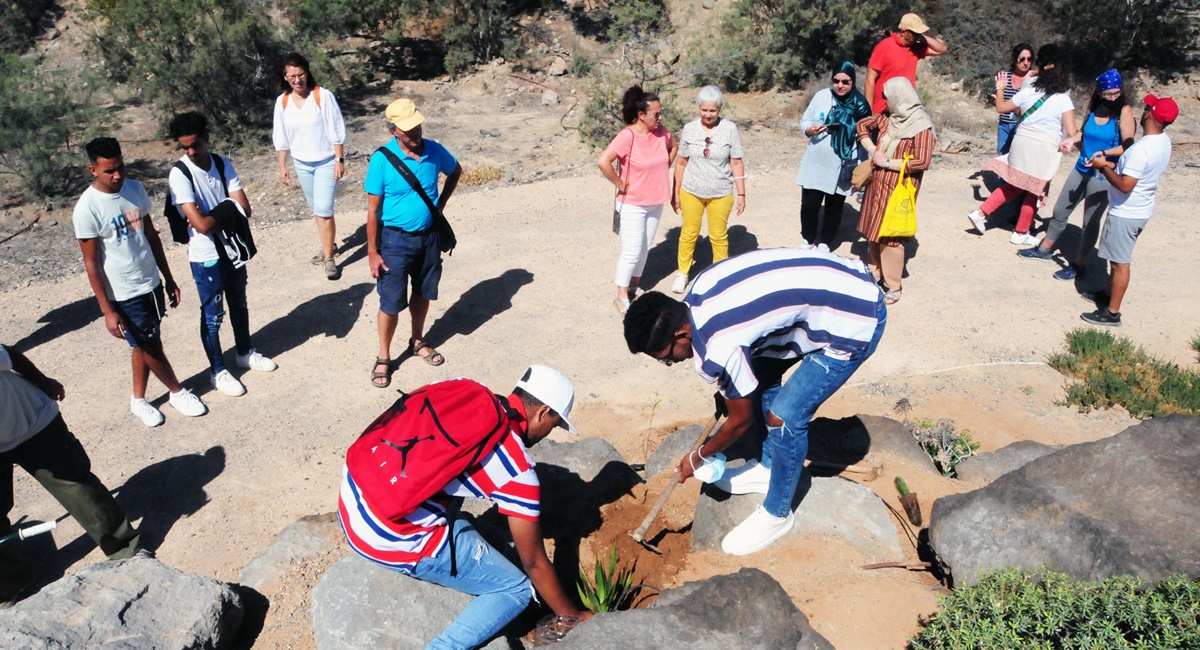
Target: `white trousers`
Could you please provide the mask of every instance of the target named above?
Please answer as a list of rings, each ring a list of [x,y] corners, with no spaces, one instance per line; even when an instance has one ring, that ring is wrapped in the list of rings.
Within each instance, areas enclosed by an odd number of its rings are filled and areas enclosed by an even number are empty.
[[[663,205],[651,206],[639,206],[624,204],[617,204],[620,211],[620,228],[621,250],[616,267],[614,282],[619,287],[628,288],[632,277],[640,277],[646,264],[648,253],[653,242],[662,213]]]

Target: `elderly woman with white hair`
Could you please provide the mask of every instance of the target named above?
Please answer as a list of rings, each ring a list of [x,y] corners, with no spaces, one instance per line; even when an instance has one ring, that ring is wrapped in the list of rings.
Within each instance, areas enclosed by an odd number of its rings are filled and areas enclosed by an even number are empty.
[[[719,116],[724,101],[721,91],[712,85],[701,88],[697,100],[700,117],[684,126],[681,133],[674,173],[673,209],[683,217],[678,252],[678,272],[671,289],[679,295],[686,289],[694,252],[705,211],[708,215],[708,231],[715,263],[728,257],[727,221],[732,210],[740,217],[745,208],[745,189],[743,153],[736,124]]]

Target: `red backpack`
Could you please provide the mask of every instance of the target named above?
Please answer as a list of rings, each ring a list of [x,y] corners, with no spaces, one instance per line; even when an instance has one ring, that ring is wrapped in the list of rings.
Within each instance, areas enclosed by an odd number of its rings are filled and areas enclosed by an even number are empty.
[[[508,430],[511,418],[518,416],[506,400],[472,379],[458,378],[434,383],[402,396],[370,425],[346,453],[346,465],[349,473],[373,512],[379,516],[394,521],[410,514],[423,502],[433,496],[452,480],[499,446]]]

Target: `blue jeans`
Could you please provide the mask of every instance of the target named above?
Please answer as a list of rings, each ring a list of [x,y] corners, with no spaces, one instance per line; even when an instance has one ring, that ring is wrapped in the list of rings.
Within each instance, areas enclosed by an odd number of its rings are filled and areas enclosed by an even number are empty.
[[[1008,153],[1011,146],[1012,137],[1018,125],[1018,122],[999,122],[997,133],[997,150],[1000,155]]]
[[[763,391],[762,406],[765,420],[767,413],[772,413],[783,421],[782,427],[767,426],[767,439],[763,442],[762,464],[771,470],[769,488],[763,504],[764,509],[773,516],[783,517],[789,514],[808,451],[808,429],[810,421],[819,407],[850,378],[862,363],[874,353],[884,332],[887,317],[886,308],[881,296],[876,308],[878,323],[868,348],[855,359],[841,360],[816,352],[806,355],[790,378],[785,383],[772,385]]]
[[[249,327],[246,295],[247,275],[245,266],[235,269],[231,264],[219,261],[210,266],[203,263],[191,262],[191,269],[198,291],[201,309],[200,328],[202,343],[213,374],[217,374],[226,369],[219,337],[220,328],[225,314],[225,304],[228,303],[229,315],[234,334],[236,351],[240,355],[248,355],[252,347]]]
[[[465,593],[477,596],[444,632],[427,646],[427,650],[453,650],[482,646],[527,607],[534,593],[528,577],[485,541],[465,519],[457,519],[454,525],[457,565],[457,576],[450,576],[450,544],[446,544],[436,556],[422,559],[411,574],[415,578]]]

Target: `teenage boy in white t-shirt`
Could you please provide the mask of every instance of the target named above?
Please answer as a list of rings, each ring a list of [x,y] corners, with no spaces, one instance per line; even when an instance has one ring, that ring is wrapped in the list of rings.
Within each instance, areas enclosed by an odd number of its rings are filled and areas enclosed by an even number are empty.
[[[1147,95],[1144,100],[1145,106],[1141,119],[1143,138],[1126,150],[1116,163],[1107,160],[1101,151],[1089,162],[1109,183],[1109,210],[1100,241],[1098,255],[1110,263],[1110,283],[1107,293],[1084,295],[1085,299],[1094,300],[1097,306],[1095,311],[1081,314],[1082,319],[1094,325],[1121,326],[1121,305],[1130,280],[1130,268],[1134,244],[1152,216],[1159,179],[1169,166],[1172,144],[1164,129],[1177,119],[1180,110],[1172,98]]]
[[[189,112],[175,115],[168,125],[169,136],[185,154],[179,160],[190,171],[191,181],[176,165],[169,173],[170,199],[189,223],[188,257],[201,304],[202,344],[209,361],[213,386],[224,395],[239,396],[246,392],[244,385],[226,369],[219,334],[227,303],[236,346],[236,363],[239,368],[268,372],[278,368],[272,360],[255,351],[251,343],[246,295],[247,274],[245,265],[236,266],[220,257],[217,250],[218,227],[210,212],[226,199],[235,200],[248,220],[251,214],[251,206],[231,161],[209,152],[208,119],[200,113]]]
[[[79,199],[73,212],[73,225],[82,250],[86,272],[109,331],[114,337],[125,338],[132,349],[133,392],[130,410],[151,428],[162,424],[164,415],[144,398],[151,371],[171,391],[168,403],[183,415],[191,417],[203,415],[208,411],[200,399],[181,386],[163,350],[160,335],[160,322],[166,311],[166,300],[173,309],[180,301],[180,291],[173,278],[158,235],[151,220],[151,204],[141,183],[126,178],[120,145],[113,137],[95,138],[85,146],[94,182]],[[160,270],[165,281],[165,289],[159,278]]]

